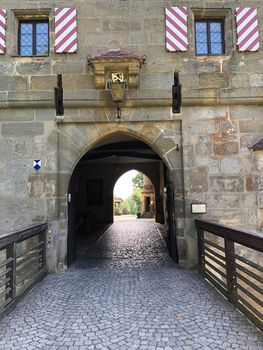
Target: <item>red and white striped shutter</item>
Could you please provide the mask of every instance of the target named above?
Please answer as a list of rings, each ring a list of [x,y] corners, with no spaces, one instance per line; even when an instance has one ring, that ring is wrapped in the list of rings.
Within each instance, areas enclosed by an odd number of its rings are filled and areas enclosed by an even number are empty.
[[[257,8],[251,7],[237,7],[236,10],[237,35],[237,46],[239,51],[257,51],[259,48],[259,30],[257,12]]]
[[[166,47],[167,51],[188,51],[188,37],[187,22],[188,12],[186,7],[180,6],[182,7],[169,7],[165,9],[166,31]]]
[[[67,7],[60,7],[55,9],[55,49],[56,53],[73,53],[77,52],[77,12],[75,7],[65,8]]]
[[[6,10],[4,10],[0,9],[0,54],[5,54],[6,44],[6,21],[7,15]]]

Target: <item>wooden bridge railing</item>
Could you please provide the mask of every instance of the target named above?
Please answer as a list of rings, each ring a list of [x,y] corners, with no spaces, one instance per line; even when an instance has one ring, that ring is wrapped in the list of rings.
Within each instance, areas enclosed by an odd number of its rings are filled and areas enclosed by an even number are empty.
[[[216,287],[228,300],[254,323],[259,329],[263,330],[263,237],[260,236],[253,232],[206,220],[201,220],[197,219],[196,224],[198,236],[199,268],[201,275]]]
[[[46,237],[47,223],[30,227],[11,234],[10,235],[0,236],[0,317],[9,312],[15,305],[19,299],[39,281],[44,278],[47,272],[46,261]]]

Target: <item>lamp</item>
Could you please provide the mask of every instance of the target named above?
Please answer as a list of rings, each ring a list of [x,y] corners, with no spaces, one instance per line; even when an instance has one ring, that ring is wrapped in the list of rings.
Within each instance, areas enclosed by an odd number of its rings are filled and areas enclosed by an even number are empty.
[[[117,117],[119,121],[121,117],[121,110],[119,106],[119,103],[123,102],[124,98],[124,94],[126,86],[127,86],[126,81],[124,81],[124,77],[123,74],[119,73],[112,73],[112,80],[110,81],[108,81],[107,86],[109,89],[111,93],[112,100],[117,104]]]
[[[118,103],[123,102],[124,98],[124,93],[126,86],[126,82],[108,82],[108,88],[109,88],[111,92],[111,96],[113,101],[114,102]]]

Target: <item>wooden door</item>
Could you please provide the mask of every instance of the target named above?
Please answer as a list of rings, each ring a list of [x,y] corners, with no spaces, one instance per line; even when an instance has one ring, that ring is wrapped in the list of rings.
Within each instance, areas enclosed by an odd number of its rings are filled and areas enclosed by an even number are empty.
[[[167,218],[167,245],[170,255],[175,262],[178,263],[178,254],[177,243],[176,234],[175,213],[174,192],[174,188],[169,171],[167,168],[165,173],[166,187],[166,196]]]
[[[67,264],[69,267],[76,258],[76,204],[75,185],[74,187],[75,181],[75,175],[73,174],[70,181],[68,193],[68,227],[67,248]]]

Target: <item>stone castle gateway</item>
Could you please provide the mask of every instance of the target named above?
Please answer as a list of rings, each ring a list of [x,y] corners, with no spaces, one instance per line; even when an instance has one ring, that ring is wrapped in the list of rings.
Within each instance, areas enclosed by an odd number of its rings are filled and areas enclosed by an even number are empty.
[[[112,185],[124,171],[135,167],[143,171],[155,184],[156,204],[159,209],[158,222],[173,221],[175,236],[171,238],[171,251],[176,245],[180,264],[193,267],[197,260],[195,218],[202,216],[228,223],[262,229],[263,221],[262,175],[263,163],[262,139],[263,135],[263,65],[262,52],[263,10],[261,1],[225,1],[223,5],[217,1],[139,1],[135,0],[85,1],[78,0],[69,3],[58,1],[0,1],[1,17],[5,19],[6,29],[0,54],[0,211],[1,233],[8,233],[35,223],[48,221],[49,229],[47,253],[50,271],[62,270],[67,264],[70,220],[76,212],[88,209],[88,203],[76,195],[74,211],[70,210],[69,192],[74,198],[75,178],[84,180],[79,184],[82,193],[86,193],[86,185],[89,180],[100,180],[104,183],[102,204],[90,205],[101,222],[111,222]],[[241,44],[237,46],[238,34],[236,10],[240,5],[257,11],[259,49],[242,51]],[[128,63],[113,63],[100,74],[89,63],[90,57],[96,57],[106,50],[108,52],[127,51],[145,56],[145,61],[134,75]],[[121,119],[116,118],[116,105],[112,100],[107,84],[97,86],[98,81],[109,79],[107,73],[123,71],[128,83],[121,107]],[[187,14],[184,34],[180,39],[183,47],[168,46],[169,31],[166,26],[169,7]],[[182,91],[182,105],[180,113],[172,113],[172,90],[175,72],[179,74]],[[62,74],[64,98],[64,116],[56,116],[54,92],[58,74]],[[69,35],[60,31],[60,16],[72,7],[76,8],[76,18],[72,19]],[[117,144],[127,152],[118,152],[119,165],[104,161]],[[192,214],[192,204],[206,204],[206,214]],[[33,168],[33,160],[41,160],[42,167],[37,173]],[[172,189],[173,207],[167,208],[167,195]],[[65,37],[74,39],[66,46],[64,41]],[[133,156],[133,164],[125,158]],[[136,83],[128,81],[133,76]]]

